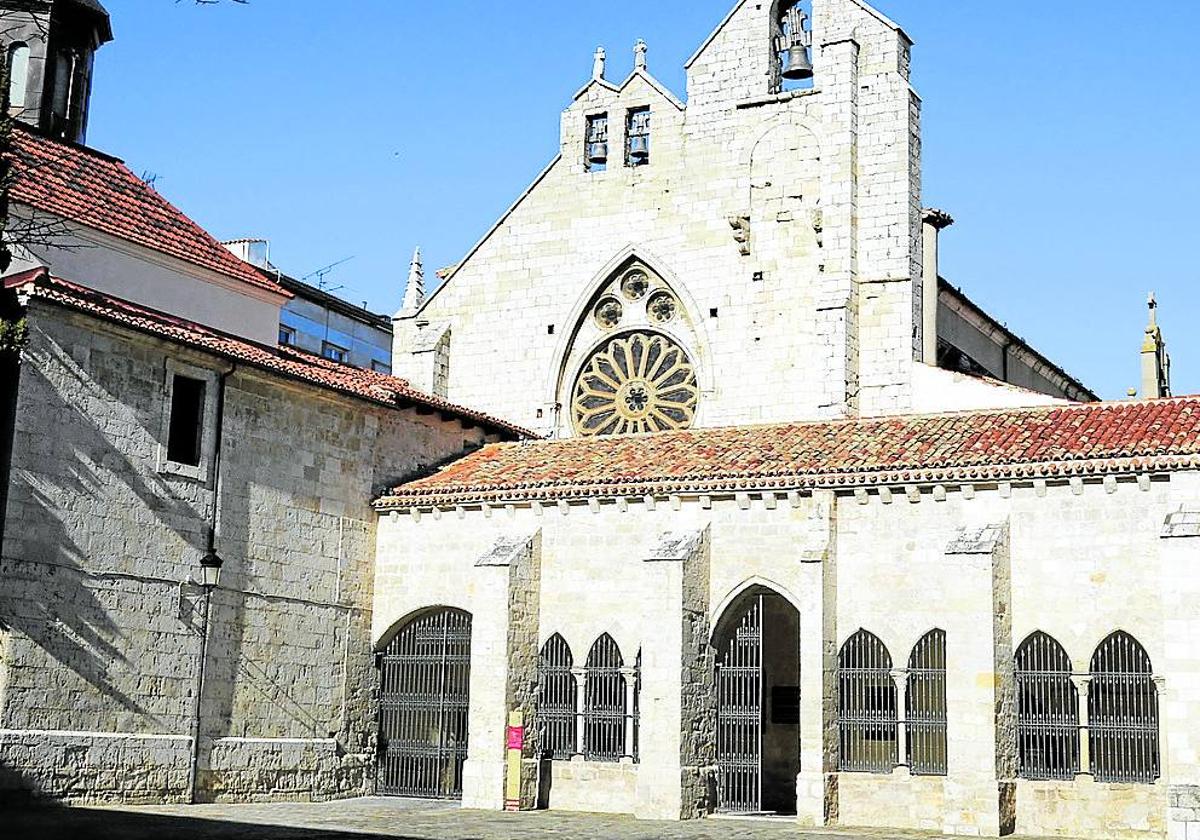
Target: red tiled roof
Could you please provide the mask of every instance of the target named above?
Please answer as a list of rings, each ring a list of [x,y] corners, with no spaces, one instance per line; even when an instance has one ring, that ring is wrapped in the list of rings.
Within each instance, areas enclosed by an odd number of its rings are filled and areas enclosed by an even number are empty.
[[[655,494],[860,487],[865,485],[984,481],[1200,468],[1200,396],[1168,400],[1075,405],[672,432],[648,435],[491,445],[428,477],[403,485],[376,503],[381,509]]]
[[[535,437],[534,433],[507,422],[418,391],[405,380],[377,372],[356,368],[291,348],[260,345],[172,316],[138,306],[50,276],[44,268],[4,278],[4,286],[35,298],[181,344],[292,378],[392,407],[425,409],[472,423],[510,438]]]
[[[18,125],[12,130],[12,174],[11,199],[59,217],[185,261],[288,298],[291,294],[233,255],[214,238],[134,174],[121,161],[88,148],[52,140]]]

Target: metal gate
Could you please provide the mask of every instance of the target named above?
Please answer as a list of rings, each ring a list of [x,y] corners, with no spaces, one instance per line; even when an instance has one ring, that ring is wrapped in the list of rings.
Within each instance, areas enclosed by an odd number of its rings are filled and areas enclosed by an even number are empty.
[[[720,811],[732,813],[762,813],[763,665],[763,618],[764,596],[759,594],[752,597],[744,615],[730,634],[725,649],[719,652],[716,674],[718,704],[717,729]]]
[[[471,627],[471,615],[457,610],[439,609],[416,618],[396,635],[381,657],[381,669],[377,792],[382,795],[422,798],[459,799],[462,795],[462,769],[467,756]]]

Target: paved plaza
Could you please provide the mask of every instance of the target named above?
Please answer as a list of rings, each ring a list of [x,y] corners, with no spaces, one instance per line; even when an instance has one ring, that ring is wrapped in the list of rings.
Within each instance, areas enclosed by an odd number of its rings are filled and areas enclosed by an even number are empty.
[[[540,838],[587,838],[591,840],[772,840],[787,838],[809,840],[938,840],[939,835],[887,830],[801,830],[785,819],[741,820],[718,818],[686,823],[642,822],[623,816],[586,815],[543,812],[516,814],[463,810],[455,804],[380,798],[366,798],[323,803],[281,803],[241,805],[7,808],[0,807],[0,837],[10,840],[91,840],[95,838],[122,840],[205,840],[212,838],[247,840],[358,840],[365,838],[397,838],[411,840],[536,840]]]

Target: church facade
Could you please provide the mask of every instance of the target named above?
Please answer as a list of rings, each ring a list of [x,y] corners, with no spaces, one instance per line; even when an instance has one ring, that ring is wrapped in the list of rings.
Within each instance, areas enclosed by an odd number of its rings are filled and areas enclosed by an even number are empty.
[[[423,388],[517,421],[552,439],[492,446],[380,498],[373,631],[381,668],[380,785],[463,797],[468,807],[535,806],[685,820],[714,813],[794,815],[802,825],[890,826],[988,836],[1183,837],[1197,825],[1196,703],[1187,559],[1198,547],[1197,403],[1190,400],[1104,404],[1068,374],[1023,344],[937,275],[937,235],[953,220],[921,204],[920,100],[909,81],[912,43],[900,27],[859,0],[737,4],[689,61],[686,105],[652,77],[643,43],[624,82],[610,82],[605,51],[562,118],[560,154],[430,296],[417,276],[395,321],[394,369]],[[1165,353],[1153,324],[1147,341],[1147,397],[1166,396]],[[404,719],[406,690],[452,705],[452,714]],[[501,749],[514,720],[523,724],[521,789]],[[451,660],[435,689],[416,663],[440,650]],[[428,761],[405,745],[436,730]]]

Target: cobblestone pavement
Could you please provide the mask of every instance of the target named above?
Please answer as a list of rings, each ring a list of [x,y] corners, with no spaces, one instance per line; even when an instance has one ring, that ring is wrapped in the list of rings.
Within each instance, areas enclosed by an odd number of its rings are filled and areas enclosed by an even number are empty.
[[[542,838],[586,838],[590,840],[775,840],[933,840],[937,835],[887,830],[801,830],[786,820],[754,820],[714,819],[685,823],[642,822],[624,817],[541,812],[520,814],[461,810],[457,805],[381,798],[368,798],[324,803],[287,803],[231,805],[0,809],[0,837],[10,840],[205,840],[231,838],[238,840],[361,840],[381,837],[396,840],[538,840]]]

